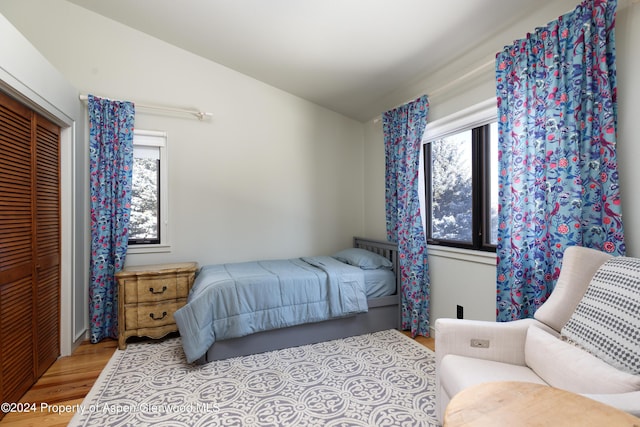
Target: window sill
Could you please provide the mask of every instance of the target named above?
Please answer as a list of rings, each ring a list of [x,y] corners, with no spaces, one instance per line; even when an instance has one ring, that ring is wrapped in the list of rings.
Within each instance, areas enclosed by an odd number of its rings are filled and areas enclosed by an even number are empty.
[[[435,256],[463,261],[472,262],[494,266],[496,265],[496,253],[481,251],[433,245],[428,245],[428,252],[429,256]]]
[[[128,246],[127,250],[127,254],[135,254],[156,253],[166,253],[171,252],[171,244],[154,244],[152,245],[138,245]]]

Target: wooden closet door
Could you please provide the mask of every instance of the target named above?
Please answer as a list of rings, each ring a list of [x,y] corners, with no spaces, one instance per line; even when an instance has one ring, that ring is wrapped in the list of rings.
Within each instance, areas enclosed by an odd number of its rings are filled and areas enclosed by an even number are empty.
[[[60,131],[59,127],[37,115],[34,120],[35,140],[35,228],[35,272],[37,325],[36,332],[37,336],[36,378],[40,377],[59,356],[60,318],[60,209],[59,168],[59,147]]]
[[[17,402],[22,396],[58,357],[60,344],[60,214],[59,127],[0,92],[0,397],[3,402]]]
[[[30,110],[0,93],[0,294],[0,386],[2,402],[16,402],[29,388],[35,380],[34,363],[34,338],[33,307],[34,303],[33,280],[34,265],[32,239],[34,235],[33,218],[32,175],[32,114]]]

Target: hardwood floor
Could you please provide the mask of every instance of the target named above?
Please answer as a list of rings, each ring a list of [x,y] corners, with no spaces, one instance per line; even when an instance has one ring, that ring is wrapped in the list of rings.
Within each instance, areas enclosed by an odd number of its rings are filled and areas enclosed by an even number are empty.
[[[71,356],[59,358],[21,400],[22,403],[33,404],[34,411],[9,413],[0,421],[0,425],[17,427],[30,426],[40,427],[45,426],[59,427],[66,426],[73,416],[74,412],[57,413],[56,410],[72,409],[74,405],[80,405],[87,394],[117,348],[117,340],[105,340],[97,344],[83,343],[74,352]],[[434,339],[417,336],[416,341],[434,351]],[[411,335],[405,331],[405,335]]]
[[[435,341],[434,337],[429,337],[429,338],[421,336],[415,336],[415,341],[434,351],[435,351]],[[410,337],[410,332],[406,331],[402,332],[409,337]]]
[[[45,373],[39,380],[23,397],[20,402],[32,404],[31,408],[35,411],[23,412],[14,412],[6,414],[0,422],[2,426],[66,426],[73,416],[75,412],[57,413],[53,411],[69,408],[80,404],[117,348],[117,340],[105,340],[97,344],[83,343],[74,352],[71,356],[59,358]]]

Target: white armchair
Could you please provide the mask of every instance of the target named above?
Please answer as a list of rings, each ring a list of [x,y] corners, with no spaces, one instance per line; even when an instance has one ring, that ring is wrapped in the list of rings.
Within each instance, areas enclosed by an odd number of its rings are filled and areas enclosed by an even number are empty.
[[[561,331],[581,302],[594,275],[611,256],[605,253],[581,247],[570,247],[565,251],[562,269],[556,286],[550,297],[536,312],[534,318],[504,323],[453,319],[437,319],[435,339],[436,357],[436,398],[438,415],[441,423],[446,406],[452,397],[460,391],[475,384],[494,381],[523,381],[549,385],[581,394],[640,417],[640,375],[624,372],[579,347],[560,339]],[[633,320],[635,327],[635,354],[639,353],[640,314],[636,313],[638,317]]]

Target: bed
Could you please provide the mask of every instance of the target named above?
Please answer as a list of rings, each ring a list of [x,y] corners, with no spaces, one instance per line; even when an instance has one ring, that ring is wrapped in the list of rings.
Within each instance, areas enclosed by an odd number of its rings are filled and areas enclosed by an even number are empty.
[[[396,244],[356,237],[352,247],[328,256],[203,266],[197,275],[186,305],[174,314],[188,362],[201,363],[352,336],[400,327],[399,268]]]

